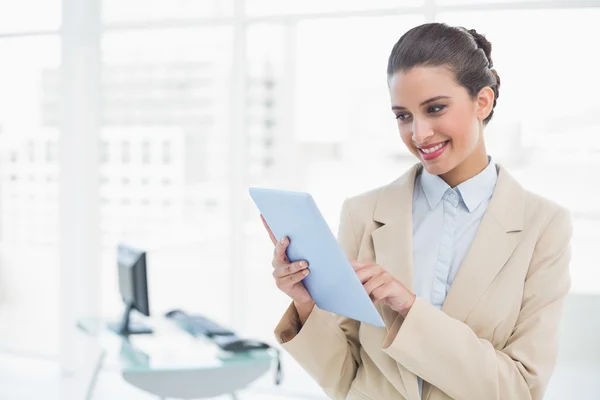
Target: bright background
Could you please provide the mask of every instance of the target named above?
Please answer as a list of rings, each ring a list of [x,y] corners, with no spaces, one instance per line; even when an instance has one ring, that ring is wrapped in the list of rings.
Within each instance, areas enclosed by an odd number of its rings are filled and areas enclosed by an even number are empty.
[[[491,156],[511,170],[525,186],[570,208],[574,217],[572,296],[597,314],[573,313],[574,321],[600,320],[600,266],[595,252],[600,242],[600,187],[597,172],[600,162],[600,81],[597,77],[600,1],[406,0],[283,1],[269,0],[45,0],[0,1],[0,322],[0,354],[70,366],[74,356],[74,320],[85,315],[118,316],[122,309],[116,281],[115,251],[117,242],[136,243],[148,249],[151,310],[157,316],[174,307],[205,314],[250,336],[274,343],[272,331],[289,301],[273,285],[270,263],[272,247],[246,191],[253,184],[312,192],[334,233],[337,229],[339,208],[344,198],[391,181],[415,161],[402,146],[390,106],[386,83],[387,58],[393,45],[407,29],[427,21],[440,21],[477,29],[492,41],[494,63],[502,80],[498,108],[485,134]],[[284,357],[287,378],[282,388],[272,388],[270,377],[257,387],[285,398],[323,395],[291,358]],[[574,327],[572,350],[595,357]]]

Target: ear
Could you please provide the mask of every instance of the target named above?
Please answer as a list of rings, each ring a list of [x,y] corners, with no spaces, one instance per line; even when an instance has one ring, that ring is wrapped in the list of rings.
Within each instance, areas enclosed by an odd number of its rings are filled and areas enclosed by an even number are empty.
[[[476,99],[477,107],[477,116],[480,121],[485,120],[489,115],[493,109],[494,99],[495,96],[493,91],[490,87],[486,87],[482,88],[478,94]]]

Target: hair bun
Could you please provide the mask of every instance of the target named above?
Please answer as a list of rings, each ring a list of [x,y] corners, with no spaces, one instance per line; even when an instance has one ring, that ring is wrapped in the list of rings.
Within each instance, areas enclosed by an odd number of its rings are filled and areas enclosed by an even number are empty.
[[[485,36],[479,33],[474,29],[467,30],[474,39],[476,43],[477,47],[483,50],[488,61],[489,67],[490,69],[493,68],[493,63],[491,55],[492,47],[491,43],[487,40]]]

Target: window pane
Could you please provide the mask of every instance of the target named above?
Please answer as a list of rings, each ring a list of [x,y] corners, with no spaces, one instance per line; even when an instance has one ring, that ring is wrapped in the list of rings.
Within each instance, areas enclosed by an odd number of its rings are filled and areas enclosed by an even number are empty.
[[[325,1],[319,0],[291,1],[269,0],[246,0],[246,10],[247,14],[252,16],[265,15],[273,15],[284,14],[282,15],[309,13],[370,10],[394,8],[400,5],[404,7],[416,7],[423,4],[425,0],[408,0],[400,2],[397,0],[374,0],[370,1],[360,0],[331,0]]]
[[[59,129],[46,115],[56,110],[48,107],[48,86],[47,77],[58,68],[60,61],[60,43],[58,37],[0,39],[0,52],[4,60],[0,65],[0,168],[0,321],[0,347],[43,354],[54,355],[58,353],[59,290],[58,239],[58,162],[56,154]],[[44,336],[38,332],[43,325]]]
[[[293,160],[297,154],[294,149],[296,143],[293,135],[291,121],[287,114],[292,104],[290,85],[292,79],[293,45],[287,42],[295,36],[295,27],[276,24],[260,24],[250,26],[247,32],[247,75],[246,79],[248,123],[246,124],[248,169],[247,178],[250,186],[278,186],[282,180],[297,176],[296,172],[303,168]],[[248,196],[247,202],[245,247],[243,259],[248,261],[245,267],[243,280],[247,283],[244,316],[246,324],[245,329],[246,334],[273,343],[273,330],[288,303],[285,296],[275,286],[271,275],[269,239],[261,224],[254,204]],[[292,358],[283,358],[285,375],[296,379],[283,379],[282,390],[288,392],[321,394],[321,390],[308,375]],[[268,387],[272,386],[272,375],[268,374],[259,384]]]
[[[519,1],[517,0],[434,0],[439,5],[461,5],[468,4],[470,5],[483,4],[516,3]],[[548,2],[548,0],[530,0],[530,2]]]
[[[101,127],[101,140],[105,141],[106,161],[101,168],[103,184],[100,189],[103,200],[101,211],[103,242],[103,308],[108,315],[117,315],[122,309],[117,284],[115,245],[121,241],[148,249],[148,273],[152,314],[161,314],[171,308],[182,308],[192,312],[204,313],[226,323],[229,315],[229,261],[227,246],[229,206],[228,188],[229,103],[232,33],[230,28],[128,31],[105,34],[102,40],[103,61]]]
[[[600,33],[600,28],[597,22],[600,17],[600,9],[573,9],[569,10],[547,10],[455,13],[441,14],[439,20],[451,24],[474,28],[486,35],[493,45],[493,60],[502,81],[497,111],[487,133],[489,151],[508,166],[526,187],[569,207],[574,214],[575,232],[572,269],[574,291],[600,291],[600,272],[595,267],[594,246],[600,230],[600,191],[589,182],[597,182],[597,169],[600,164],[600,122],[597,118],[600,109],[596,94],[600,91],[600,81],[595,78],[597,61],[595,39]],[[535,21],[535,30],[530,24]]]
[[[463,5],[466,4],[470,5],[471,4],[475,5],[482,4],[505,4],[518,3],[519,0],[434,0],[438,5],[445,6]],[[531,0],[528,2],[537,2],[535,1],[542,2],[548,2],[548,0]]]
[[[49,30],[59,30],[61,22],[61,0],[22,0],[16,1],[4,0],[0,0],[0,33]]]
[[[231,0],[103,0],[102,6],[103,20],[105,23],[128,22],[134,22],[171,19],[185,19],[209,17],[223,17],[232,15],[232,4]]]
[[[420,15],[399,17],[359,18],[307,21],[300,23],[298,27],[298,46],[296,90],[296,137],[300,145],[305,146],[303,154],[308,154],[306,181],[313,191],[327,193],[332,182],[322,178],[336,176],[336,185],[341,185],[338,192],[341,197],[345,189],[356,191],[371,188],[378,183],[386,182],[397,174],[397,167],[390,168],[389,164],[395,165],[398,157],[408,154],[399,137],[395,119],[390,109],[390,102],[386,76],[387,62],[391,49],[403,33],[412,27],[424,22]],[[336,220],[340,199],[328,198],[333,201],[326,213],[331,212],[332,220]],[[368,165],[355,162],[355,158],[369,160]],[[338,178],[341,166],[350,170]],[[330,173],[318,172],[323,168],[335,167]]]
[[[394,44],[406,29],[423,21],[420,17],[383,17],[377,18],[332,19],[300,22],[296,28],[273,24],[252,25],[248,31],[248,97],[249,121],[247,125],[248,145],[248,179],[250,185],[285,188],[310,191],[333,230],[337,230],[339,210],[343,197],[364,187],[372,188],[377,179],[383,180],[397,172],[395,153],[388,148],[400,149],[402,145],[390,107],[386,81],[387,58]],[[289,299],[276,288],[271,273],[272,245],[261,223],[255,205],[248,199],[246,246],[243,259],[247,260],[244,279],[247,283],[246,319],[247,333],[271,342],[273,329],[289,304]],[[291,359],[284,359],[286,375],[297,378],[284,380],[284,389],[290,392],[319,396],[322,392],[311,378]]]

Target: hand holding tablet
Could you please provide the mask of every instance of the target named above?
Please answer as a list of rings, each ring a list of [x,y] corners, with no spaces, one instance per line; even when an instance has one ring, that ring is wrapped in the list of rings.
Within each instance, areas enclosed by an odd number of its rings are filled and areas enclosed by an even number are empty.
[[[302,295],[301,285],[293,286],[300,282],[318,307],[327,311],[379,327],[386,326],[346,256],[317,207],[311,195],[307,193],[258,188],[249,188],[250,195],[276,239],[289,238],[289,245],[287,249],[287,260],[280,260],[290,270],[277,272],[288,277],[289,283],[294,285],[285,288],[294,291],[294,295]],[[310,273],[303,275],[303,267],[299,263],[306,259]]]

